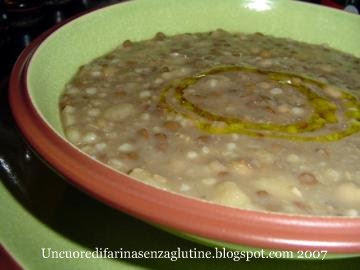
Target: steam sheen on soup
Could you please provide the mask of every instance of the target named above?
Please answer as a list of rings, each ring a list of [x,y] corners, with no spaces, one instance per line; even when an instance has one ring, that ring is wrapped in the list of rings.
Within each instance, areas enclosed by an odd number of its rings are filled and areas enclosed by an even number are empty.
[[[156,187],[219,204],[246,209],[312,215],[360,216],[360,104],[359,100],[360,78],[360,59],[322,45],[312,45],[287,39],[277,38],[259,33],[252,34],[232,33],[222,30],[205,33],[181,34],[170,36],[159,33],[149,40],[134,42],[128,40],[111,52],[81,67],[66,87],[60,101],[61,117],[65,133],[70,142],[89,155],[115,169]]]

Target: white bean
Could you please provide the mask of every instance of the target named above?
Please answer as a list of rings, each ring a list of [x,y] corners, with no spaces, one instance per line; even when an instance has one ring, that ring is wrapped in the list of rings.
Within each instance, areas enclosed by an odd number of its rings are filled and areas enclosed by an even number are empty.
[[[92,143],[96,141],[97,141],[98,137],[96,133],[94,132],[90,132],[86,133],[82,140],[85,143]]]
[[[72,143],[76,144],[80,142],[81,140],[81,135],[80,131],[76,128],[72,127],[68,127],[70,128],[67,128],[65,132],[67,137]]]
[[[75,124],[76,122],[76,118],[73,114],[67,113],[63,113],[62,116],[62,120],[65,126],[70,126]]]
[[[229,151],[232,151],[236,149],[237,147],[235,143],[228,143],[226,146]]]
[[[204,146],[201,148],[202,152],[202,153],[207,154],[210,152],[209,148],[205,146]]]
[[[293,114],[298,115],[303,115],[304,113],[304,109],[299,107],[293,107],[291,110]]]
[[[150,114],[148,113],[144,113],[140,116],[142,120],[146,120],[146,121],[150,119]]]
[[[327,85],[324,89],[325,93],[329,95],[330,97],[335,98],[340,98],[342,96],[342,92],[336,87],[335,86]]]
[[[133,105],[128,103],[122,103],[124,104],[120,104],[114,105],[107,109],[104,114],[105,119],[113,121],[120,121],[125,119],[131,115],[135,112],[135,109]]]
[[[294,154],[289,154],[287,157],[287,161],[291,163],[298,163],[302,160],[301,159],[298,155]]]
[[[341,183],[334,191],[336,200],[337,199],[341,204],[348,206],[346,207],[357,207],[360,203],[360,187],[357,185],[351,182]]]
[[[185,192],[190,190],[192,188],[187,184],[182,183],[180,186],[179,190],[182,192]]]
[[[340,172],[332,168],[328,168],[330,169],[326,170],[326,172],[325,172],[327,177],[331,180],[334,181],[339,181],[341,177],[341,176]]]
[[[218,172],[226,170],[226,166],[225,166],[221,163],[218,161],[217,160],[210,162],[208,165],[210,170],[215,171],[213,172]]]
[[[230,206],[239,207],[245,207],[245,208],[250,204],[250,200],[248,196],[233,182],[231,181],[226,181],[217,185],[212,196],[211,196],[213,201],[221,204]]]
[[[76,110],[76,108],[72,106],[68,105],[66,105],[64,109],[62,111],[63,113],[70,114],[75,112]]]
[[[214,178],[204,178],[203,180],[202,178],[202,183],[206,185],[213,185],[218,181]]]
[[[96,116],[100,115],[101,112],[100,109],[96,108],[91,108],[93,109],[89,109],[87,112],[88,115],[91,116],[95,117]]]
[[[134,150],[134,146],[132,144],[126,143],[122,143],[124,144],[121,144],[118,148],[119,151],[124,152],[129,152]]]
[[[193,159],[197,158],[198,155],[197,152],[193,151],[189,151],[187,154],[187,158],[189,159]]]
[[[283,93],[283,90],[280,88],[274,88],[270,90],[270,93],[274,95],[278,95]]]
[[[106,150],[107,144],[103,142],[100,143],[97,143],[95,146],[96,150],[101,151],[103,151],[105,148]]]
[[[85,91],[88,95],[93,95],[97,93],[97,89],[94,87],[88,87],[90,88],[86,88]]]
[[[110,159],[109,159],[108,163],[107,161],[108,165],[109,165],[114,168],[119,170],[123,170],[125,167],[125,165],[121,160],[114,158]]]
[[[140,98],[147,98],[151,96],[151,92],[147,90],[143,90],[145,91],[141,91],[139,95]]]

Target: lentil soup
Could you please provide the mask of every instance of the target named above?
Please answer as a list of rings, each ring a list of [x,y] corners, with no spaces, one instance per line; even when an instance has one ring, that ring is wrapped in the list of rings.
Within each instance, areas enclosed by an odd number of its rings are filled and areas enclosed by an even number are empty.
[[[82,151],[113,168],[156,187],[224,205],[246,209],[311,215],[342,216],[359,216],[360,210],[360,122],[359,90],[360,86],[360,59],[325,46],[313,45],[282,38],[277,38],[259,33],[251,34],[231,33],[221,30],[207,33],[181,34],[170,36],[158,32],[153,39],[138,42],[126,41],[113,51],[81,67],[72,80],[68,83],[60,101],[61,118],[67,138]]]

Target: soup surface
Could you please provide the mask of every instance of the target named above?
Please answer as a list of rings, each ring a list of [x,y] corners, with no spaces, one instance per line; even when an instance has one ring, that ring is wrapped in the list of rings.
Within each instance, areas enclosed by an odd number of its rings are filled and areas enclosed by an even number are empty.
[[[169,37],[160,32],[152,39],[138,42],[126,41],[113,51],[81,67],[75,76],[67,85],[60,102],[61,117],[66,136],[76,146],[94,158],[118,170],[156,187],[216,203],[238,208],[312,215],[360,216],[360,105],[359,101],[360,79],[360,60],[350,55],[337,51],[326,46],[314,45],[258,34],[231,33],[221,30],[207,33],[182,34]]]

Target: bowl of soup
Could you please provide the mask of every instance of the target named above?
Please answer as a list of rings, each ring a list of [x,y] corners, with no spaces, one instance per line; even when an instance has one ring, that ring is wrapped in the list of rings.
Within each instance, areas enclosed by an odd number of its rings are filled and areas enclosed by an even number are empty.
[[[85,14],[43,34],[22,53],[12,72],[10,99],[15,118],[25,137],[37,152],[72,184],[110,206],[179,235],[211,245],[224,246],[233,249],[299,250],[312,252],[325,251],[335,255],[360,253],[360,169],[360,104],[359,99],[360,79],[360,51],[358,45],[360,36],[356,33],[359,17],[338,11],[309,4],[286,1],[168,1],[166,6],[162,1],[137,0],[111,6]]]

